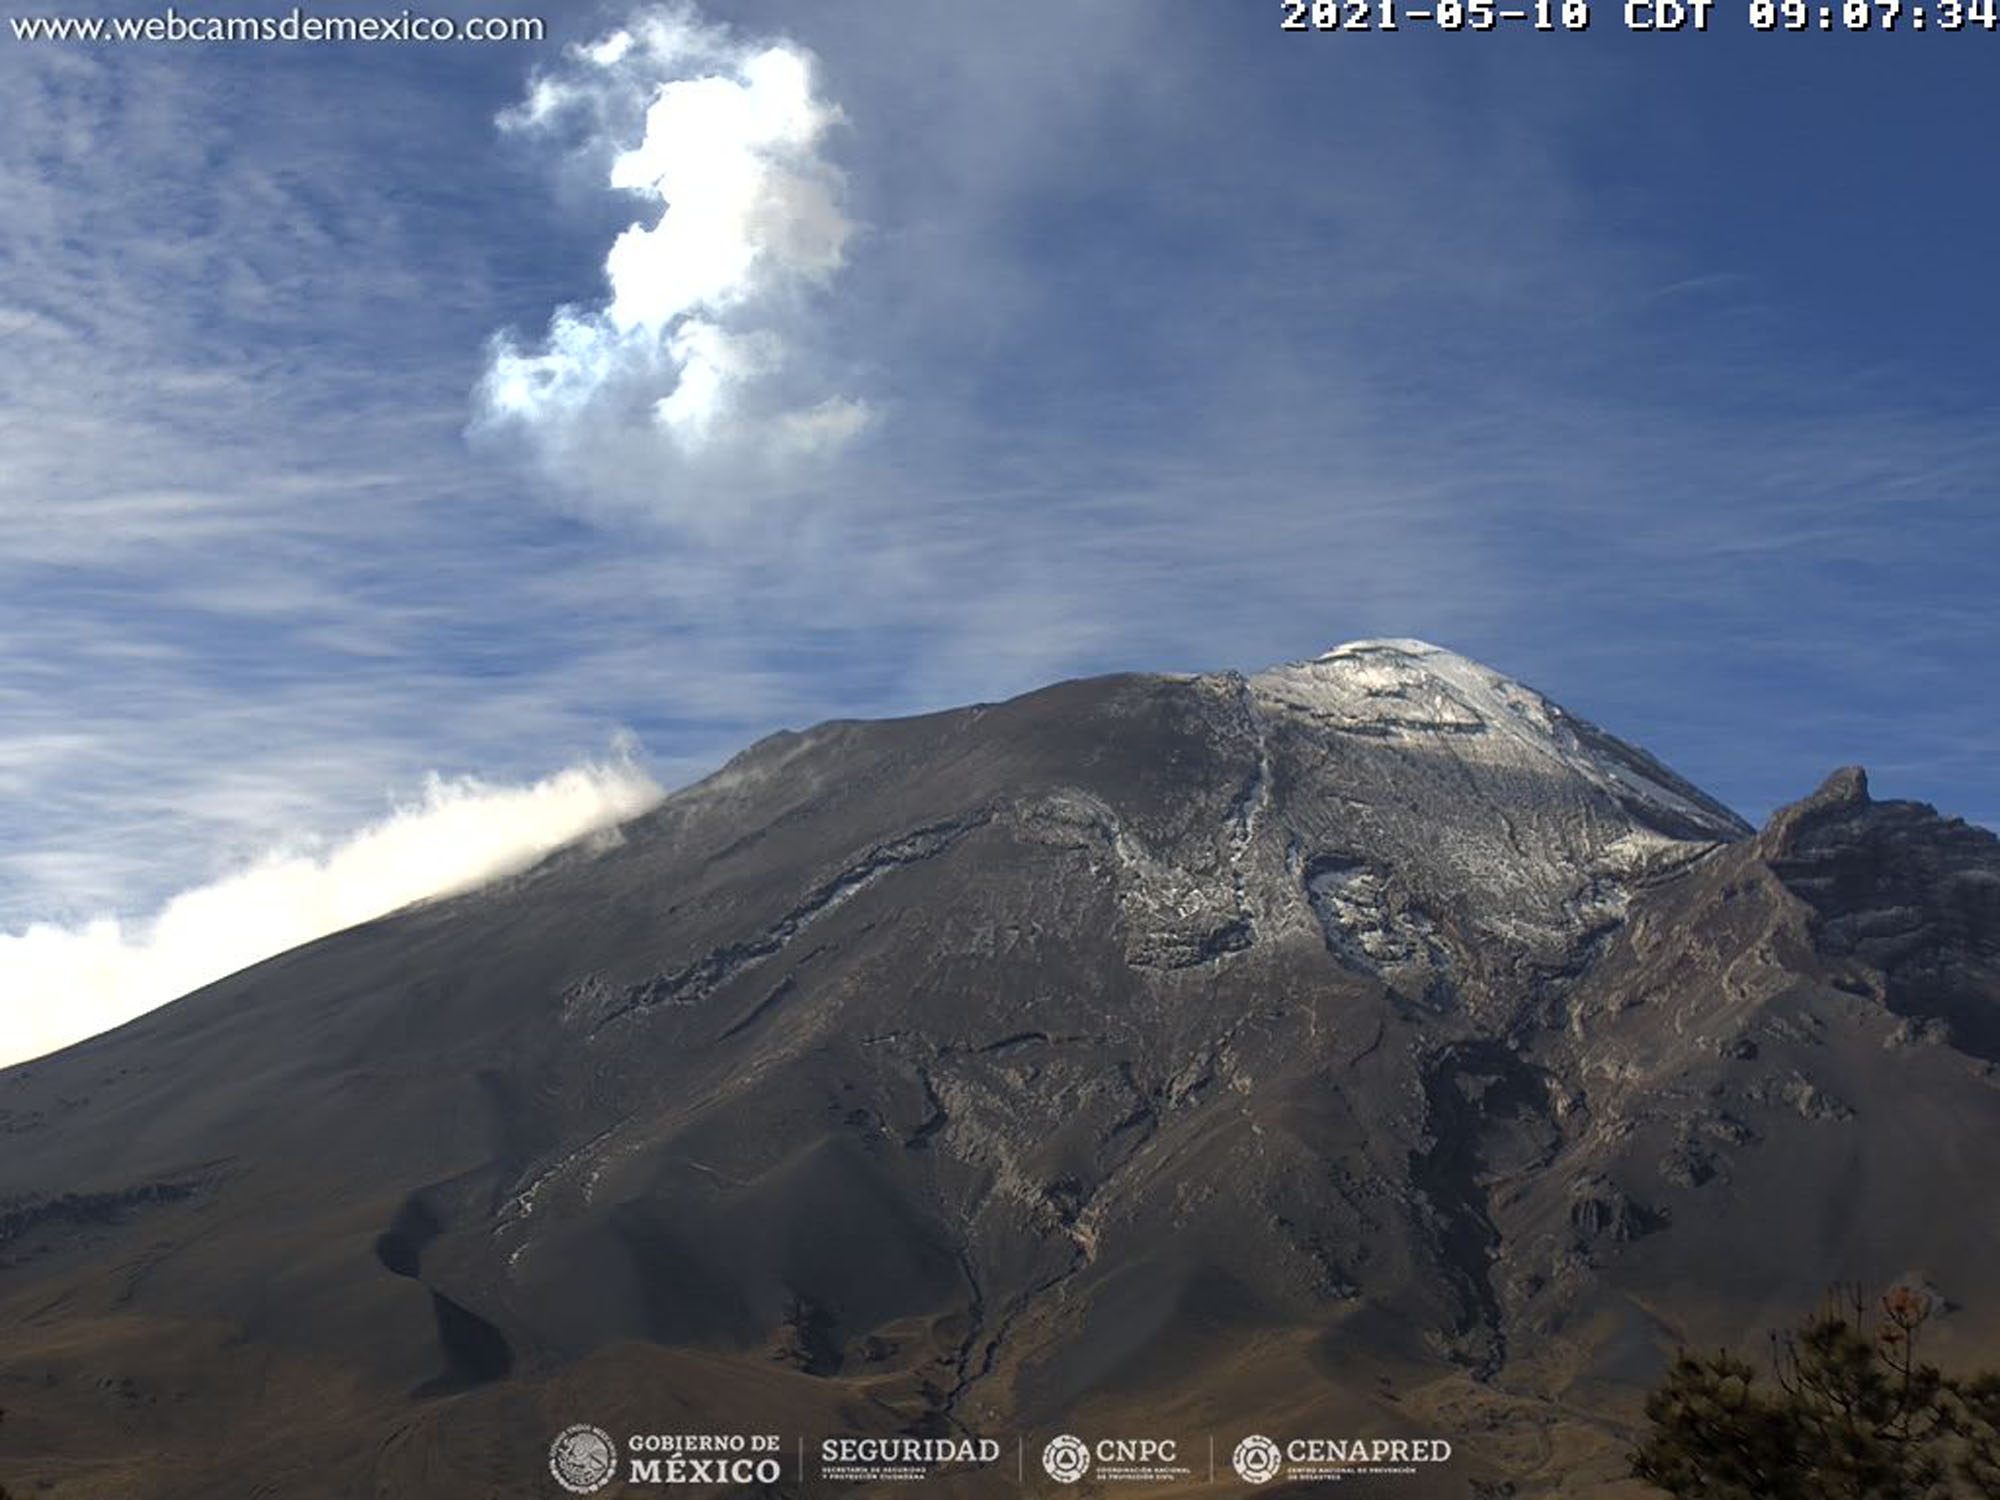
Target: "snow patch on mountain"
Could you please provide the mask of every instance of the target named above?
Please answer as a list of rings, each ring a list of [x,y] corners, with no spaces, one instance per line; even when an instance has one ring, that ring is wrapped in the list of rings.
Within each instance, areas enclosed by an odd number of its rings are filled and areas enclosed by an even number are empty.
[[[1598,789],[1655,832],[1679,840],[1733,840],[1753,831],[1743,820],[1653,759],[1507,676],[1449,650],[1414,639],[1370,639],[1338,646],[1309,661],[1271,668],[1251,679],[1251,687],[1267,706],[1299,716],[1335,733],[1412,747],[1431,741],[1463,760],[1579,779]]]

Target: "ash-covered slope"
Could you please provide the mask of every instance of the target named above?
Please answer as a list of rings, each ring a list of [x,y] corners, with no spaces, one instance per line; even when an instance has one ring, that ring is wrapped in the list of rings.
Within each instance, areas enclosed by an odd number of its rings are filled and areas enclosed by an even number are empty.
[[[2000,1220],[1979,1185],[2000,1163],[2000,1097],[1993,1085],[1996,841],[1842,779],[1759,834],[1646,756],[1498,674],[1419,642],[1365,642],[1252,677],[1124,677],[1064,684],[998,706],[775,736],[627,828],[614,850],[571,850],[506,885],[399,914],[272,960],[87,1045],[0,1075],[0,1478],[95,1494],[203,1495],[249,1471],[273,1494],[542,1495],[547,1438],[581,1414],[615,1431],[978,1432],[1296,1430],[1450,1437],[1461,1458],[1398,1492],[1466,1494],[1475,1480],[1602,1494],[1637,1394],[1679,1337],[1736,1338],[1792,1316],[1830,1278],[1923,1274],[1959,1304],[1942,1331],[1968,1350],[1995,1341],[1988,1257]]]

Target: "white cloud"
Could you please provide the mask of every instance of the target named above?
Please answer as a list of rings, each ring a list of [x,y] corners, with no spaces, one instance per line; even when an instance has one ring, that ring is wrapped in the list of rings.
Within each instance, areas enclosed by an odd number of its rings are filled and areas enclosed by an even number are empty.
[[[148,919],[130,923],[109,915],[69,925],[39,924],[0,939],[0,1067],[35,1057],[104,1031],[265,958],[420,900],[457,893],[521,870],[558,846],[634,817],[659,801],[660,787],[623,753],[609,762],[582,763],[528,785],[498,786],[473,779],[428,778],[421,798],[326,849],[281,849],[215,882],[178,894]]]
[[[808,453],[844,445],[872,421],[872,411],[864,404],[847,398],[832,397],[806,410],[787,413],[776,426],[775,439],[787,452]]]
[[[821,154],[828,132],[843,116],[817,94],[814,57],[789,42],[745,43],[683,9],[652,10],[621,30],[569,50],[559,70],[533,80],[524,103],[500,117],[504,130],[557,140],[582,132],[585,157],[607,163],[605,186],[640,199],[647,213],[620,232],[603,262],[608,296],[594,308],[558,308],[540,345],[525,348],[506,333],[495,340],[478,394],[477,428],[519,427],[533,439],[555,478],[587,486],[609,431],[629,441],[634,426],[650,431],[664,462],[787,458],[828,451],[849,441],[869,420],[866,406],[844,395],[813,401],[814,373],[803,370],[783,325],[798,314],[798,293],[825,285],[842,266],[854,227],[842,210],[843,175]]]

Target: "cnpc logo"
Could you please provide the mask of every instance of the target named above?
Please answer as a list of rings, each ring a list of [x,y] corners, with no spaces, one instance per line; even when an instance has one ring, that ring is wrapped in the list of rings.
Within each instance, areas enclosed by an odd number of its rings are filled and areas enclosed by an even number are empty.
[[[1090,1465],[1090,1454],[1087,1446],[1081,1439],[1065,1433],[1053,1439],[1045,1447],[1042,1454],[1043,1467],[1050,1477],[1062,1483],[1073,1483],[1083,1478],[1088,1472]]]
[[[1174,1464],[1177,1457],[1177,1444],[1175,1439],[1104,1438],[1092,1445],[1073,1435],[1065,1434],[1054,1438],[1042,1451],[1042,1465],[1050,1477],[1062,1483],[1074,1483],[1085,1477],[1093,1467],[1127,1470],[1132,1468]]]

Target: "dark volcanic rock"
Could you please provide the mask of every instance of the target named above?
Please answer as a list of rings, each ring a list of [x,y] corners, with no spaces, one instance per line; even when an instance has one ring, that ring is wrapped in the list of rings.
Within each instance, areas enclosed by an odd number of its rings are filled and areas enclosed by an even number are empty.
[[[2000,1097],[1977,1061],[1995,1055],[1999,862],[1993,837],[1905,803],[1876,804],[1850,772],[1758,833],[1642,753],[1487,669],[1413,642],[1367,642],[1252,677],[1124,677],[1060,685],[999,706],[774,736],[626,828],[616,848],[565,851],[517,880],[405,911],[271,960],[79,1048],[0,1074],[1,1472],[139,1496],[234,1492],[247,1471],[275,1495],[544,1495],[548,1439],[577,1419],[621,1432],[1140,1433],[1346,1432],[1452,1438],[1462,1454],[1435,1494],[1605,1492],[1640,1391],[1677,1341],[1741,1340],[1811,1304],[1827,1281],[1921,1274],[1954,1300],[1959,1348],[1995,1341],[1993,1172]],[[109,1418],[92,1382],[113,1377],[166,1397]]]
[[[1869,994],[1868,970],[1881,976],[1881,996],[1893,1011],[1919,1024],[1911,1035],[1922,1034],[1925,1024],[1940,1026],[1963,1051],[2000,1061],[2000,1009],[1993,1000],[2000,983],[2000,857],[1993,834],[1912,802],[1871,802],[1865,772],[1852,767],[1836,772],[1814,796],[1781,811],[1759,840],[1763,856],[1780,879],[1815,911],[1815,944],[1830,957],[1852,957],[1862,969],[1861,991]]]

